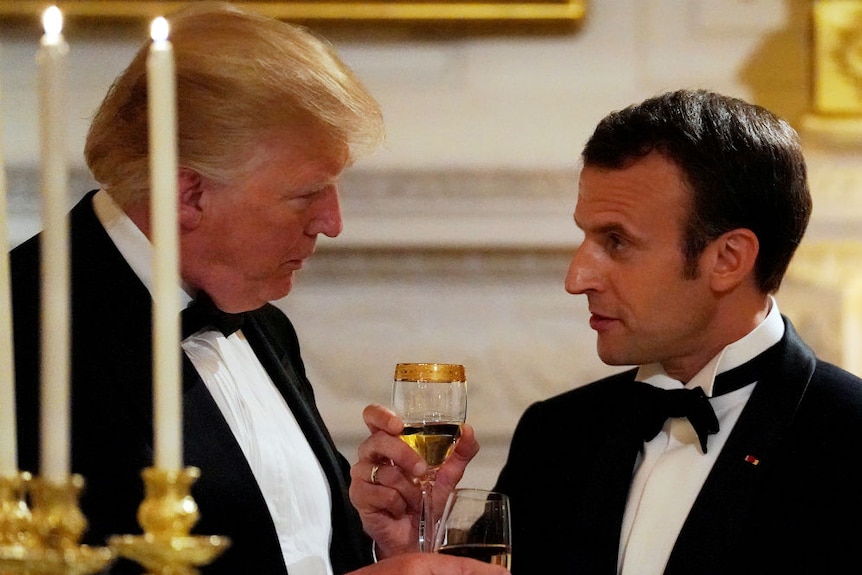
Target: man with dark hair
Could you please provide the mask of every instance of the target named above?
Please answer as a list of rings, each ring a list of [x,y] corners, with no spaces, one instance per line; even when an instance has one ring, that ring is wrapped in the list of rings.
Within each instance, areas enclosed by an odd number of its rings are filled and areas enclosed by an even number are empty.
[[[639,366],[528,407],[516,428],[507,462],[495,488],[511,497],[513,530],[513,574],[557,573],[643,575],[678,574],[846,573],[859,571],[857,522],[862,510],[862,380],[815,357],[780,311],[773,296],[805,231],[812,208],[798,135],[787,123],[761,107],[707,91],[680,91],[661,95],[605,117],[586,145],[574,221],[584,234],[565,279],[568,292],[587,296],[599,356],[606,364]],[[404,470],[413,462],[390,446],[393,417],[381,409],[367,409],[366,421],[374,432],[361,451],[352,476],[388,454]],[[391,532],[374,523],[386,508],[362,482],[354,481],[350,496],[381,549],[397,548]],[[399,483],[404,499],[416,497]]]

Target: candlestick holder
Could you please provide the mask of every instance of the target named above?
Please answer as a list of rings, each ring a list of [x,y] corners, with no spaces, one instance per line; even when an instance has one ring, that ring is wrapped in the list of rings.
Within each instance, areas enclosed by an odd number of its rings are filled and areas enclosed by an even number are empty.
[[[80,538],[88,525],[78,506],[79,495],[84,485],[84,479],[77,474],[62,482],[54,482],[32,477],[25,472],[17,476],[0,478],[0,523],[2,527],[0,551],[0,572],[33,575],[86,575],[101,571],[114,559],[114,553],[108,548],[79,545]],[[27,506],[25,494],[29,490],[31,507]]]
[[[138,521],[144,531],[144,535],[123,535],[111,537],[109,543],[119,555],[135,561],[147,569],[148,575],[196,575],[199,567],[209,564],[230,545],[230,539],[220,536],[190,536],[190,531],[199,519],[198,506],[190,494],[191,485],[201,476],[197,467],[188,467],[182,470],[167,470],[151,467],[141,472],[145,485],[145,497],[138,510]]]
[[[27,472],[20,472],[13,475],[0,476],[0,573],[25,573],[29,556],[29,550],[33,548],[36,539],[33,529],[31,512],[26,502],[26,488],[32,476]]]

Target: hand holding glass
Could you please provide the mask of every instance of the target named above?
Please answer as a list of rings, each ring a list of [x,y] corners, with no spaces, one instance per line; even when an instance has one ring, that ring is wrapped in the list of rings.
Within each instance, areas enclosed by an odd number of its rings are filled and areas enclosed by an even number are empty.
[[[399,363],[396,367],[393,390],[393,410],[405,423],[401,438],[417,452],[428,463],[428,472],[420,480],[422,491],[422,506],[419,522],[419,550],[425,552],[432,551],[434,519],[432,509],[432,491],[437,471],[450,456],[461,433],[461,426],[465,422],[467,401],[466,382],[463,365],[454,364],[417,363]]]
[[[511,523],[509,501],[507,495],[501,493],[477,489],[456,489],[450,493],[436,535],[434,549],[439,553],[471,558],[495,565],[511,568]]]

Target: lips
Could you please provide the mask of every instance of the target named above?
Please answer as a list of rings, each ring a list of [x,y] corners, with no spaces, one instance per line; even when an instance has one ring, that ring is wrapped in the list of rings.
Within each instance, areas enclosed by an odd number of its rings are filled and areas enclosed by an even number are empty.
[[[305,261],[313,255],[314,251],[313,248],[310,252],[297,258],[292,259],[285,262],[285,265],[296,270],[302,269]]]
[[[599,314],[592,313],[590,317],[589,324],[591,328],[597,331],[604,331],[610,328],[614,324],[618,321],[617,319]]]

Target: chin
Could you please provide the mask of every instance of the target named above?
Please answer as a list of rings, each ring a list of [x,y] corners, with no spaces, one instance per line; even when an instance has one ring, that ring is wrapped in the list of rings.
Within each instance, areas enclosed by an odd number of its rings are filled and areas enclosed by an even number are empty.
[[[615,349],[609,349],[600,345],[597,346],[597,353],[602,362],[607,365],[616,366],[635,365],[640,362],[634,361],[625,353]]]
[[[292,278],[291,280],[284,282],[270,290],[268,293],[267,301],[273,301],[282,299],[288,296],[291,291],[293,287],[293,283]]]

